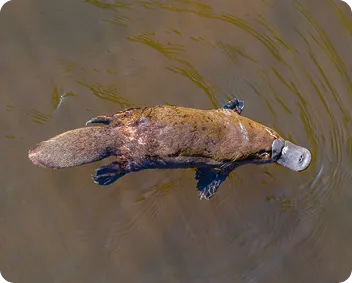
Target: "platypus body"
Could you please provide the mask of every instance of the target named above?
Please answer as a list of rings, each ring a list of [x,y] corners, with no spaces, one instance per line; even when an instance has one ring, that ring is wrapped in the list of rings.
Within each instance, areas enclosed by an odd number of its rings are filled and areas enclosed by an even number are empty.
[[[196,168],[197,187],[200,192],[201,199],[209,199],[234,168],[247,163],[269,163],[276,162],[296,171],[304,170],[309,164],[311,160],[311,154],[307,149],[295,145],[288,141],[283,140],[276,131],[240,115],[244,105],[243,101],[235,99],[226,104],[223,109],[209,110],[203,110],[174,106],[160,106],[128,109],[109,116],[98,116],[88,121],[86,125],[101,124],[97,126],[90,126],[65,132],[39,144],[29,151],[29,158],[35,164],[43,167],[54,168],[64,168],[91,163],[113,155],[118,159],[106,166],[99,166],[93,179],[98,185],[109,185],[127,173],[147,169]]]

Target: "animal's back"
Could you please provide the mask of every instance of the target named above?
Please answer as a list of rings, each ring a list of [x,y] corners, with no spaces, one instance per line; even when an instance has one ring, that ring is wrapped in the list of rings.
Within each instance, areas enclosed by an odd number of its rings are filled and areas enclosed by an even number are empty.
[[[124,159],[144,160],[150,158],[158,159],[159,161],[168,160],[173,157],[189,157],[190,159],[198,157],[210,159],[220,162],[228,162],[246,160],[257,157],[260,151],[271,149],[272,142],[278,135],[272,130],[260,124],[239,115],[233,111],[224,109],[212,110],[203,110],[172,106],[155,106],[157,107],[131,109],[119,112],[111,116],[98,116],[97,122],[102,122],[106,126],[80,128],[66,132],[39,144],[29,152],[29,157],[34,163],[45,167],[60,168],[76,166],[93,162],[114,155]]]
[[[202,110],[190,108],[171,106],[158,106],[153,108],[136,109],[135,115],[131,115],[133,118],[128,125],[124,124],[126,134],[139,150],[135,151],[140,157],[142,150],[144,155],[163,157],[179,156],[198,157],[205,157],[220,161],[243,160],[257,153],[265,147],[270,147],[273,140],[278,136],[275,132],[256,122],[241,116],[233,111],[223,109],[213,110]]]

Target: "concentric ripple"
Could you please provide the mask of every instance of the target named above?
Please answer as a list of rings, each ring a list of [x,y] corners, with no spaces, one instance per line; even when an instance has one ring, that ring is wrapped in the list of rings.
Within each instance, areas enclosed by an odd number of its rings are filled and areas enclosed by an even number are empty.
[[[182,198],[183,190],[179,189],[173,194],[178,201],[184,201],[199,214],[197,223],[192,216],[185,220],[185,213],[170,208],[181,207],[175,204],[160,207],[148,197],[150,208],[141,214],[137,213],[128,223],[112,223],[112,227],[120,227],[109,232],[109,247],[118,246],[135,233],[142,220],[155,227],[155,214],[169,216],[160,218],[159,225],[164,223],[165,227],[152,234],[161,241],[159,248],[165,252],[164,259],[178,271],[175,276],[182,281],[211,279],[215,282],[232,282],[230,278],[237,278],[241,282],[299,282],[329,262],[328,242],[335,243],[343,236],[334,233],[334,226],[339,216],[339,204],[350,186],[352,162],[351,153],[352,105],[351,80],[348,68],[349,56],[343,45],[350,44],[344,32],[350,30],[345,17],[341,19],[341,9],[331,1],[324,3],[325,14],[334,19],[330,24],[307,3],[296,1],[277,6],[265,1],[254,4],[250,13],[243,12],[238,5],[232,4],[217,7],[193,1],[134,1],[139,12],[154,15],[167,15],[163,28],[156,26],[129,35],[125,38],[132,46],[157,55],[172,78],[189,83],[208,101],[208,107],[219,107],[231,97],[238,97],[245,101],[244,115],[272,127],[285,138],[310,150],[313,158],[310,166],[303,172],[297,173],[275,165],[256,167],[250,166],[236,170],[235,177],[225,183],[210,203]],[[175,24],[180,18],[191,19],[198,24],[190,25]],[[182,186],[192,190],[195,182],[185,182]],[[187,255],[182,262],[178,261],[181,253]],[[208,27],[204,33],[197,25]],[[340,215],[342,221],[348,221],[346,216]],[[174,223],[178,216],[182,224]],[[119,244],[114,243],[114,236]]]
[[[12,1],[1,10],[0,21],[0,100],[2,105],[3,155],[0,197],[0,220],[1,226],[0,269],[12,282],[188,282],[192,283],[215,282],[282,283],[313,282],[330,283],[344,281],[352,269],[352,184],[352,12],[342,1],[328,0],[195,1],[190,0],[93,0],[62,2],[52,0],[38,1],[29,4],[25,1]],[[33,144],[60,132],[81,125],[95,115],[111,114],[128,107],[168,104],[207,109],[221,107],[234,97],[245,101],[243,115],[274,129],[284,138],[311,151],[312,159],[310,166],[302,172],[295,172],[276,164],[242,166],[235,170],[210,201],[199,201],[194,170],[149,170],[128,174],[109,186],[100,188],[89,179],[97,164],[54,171],[37,168],[28,162],[27,151]]]

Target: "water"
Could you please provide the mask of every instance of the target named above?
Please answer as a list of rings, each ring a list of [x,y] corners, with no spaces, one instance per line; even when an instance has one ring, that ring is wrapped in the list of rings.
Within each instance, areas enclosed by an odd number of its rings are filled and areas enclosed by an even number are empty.
[[[62,1],[44,0],[23,1],[15,0],[6,4],[0,15],[0,58],[1,152],[2,158],[0,174],[0,272],[11,282],[227,282],[293,282],[337,283],[346,280],[352,269],[351,211],[352,152],[352,60],[351,56],[352,14],[346,3],[331,0],[279,1],[163,1]],[[193,170],[148,170],[128,175],[106,188],[97,187],[89,177],[101,163],[63,170],[45,170],[32,165],[27,158],[27,151],[37,143],[64,131],[83,126],[88,119],[100,114],[110,114],[127,107],[172,104],[205,109],[220,107],[233,97],[245,100],[244,115],[274,129],[284,137],[311,150],[313,157],[310,167],[305,172],[298,173],[276,165],[248,165],[237,169],[210,201],[199,201]]]

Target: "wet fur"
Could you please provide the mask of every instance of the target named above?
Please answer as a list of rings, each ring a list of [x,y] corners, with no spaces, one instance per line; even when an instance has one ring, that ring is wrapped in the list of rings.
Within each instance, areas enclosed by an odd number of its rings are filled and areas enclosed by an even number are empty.
[[[94,180],[101,185],[108,185],[127,173],[152,168],[211,168],[220,172],[229,172],[239,165],[247,163],[265,163],[272,162],[271,156],[272,142],[280,136],[273,130],[247,118],[239,115],[234,111],[229,109],[203,110],[172,106],[156,106],[157,107],[127,109],[110,116],[97,116],[87,123],[92,124],[99,124],[99,126],[90,126],[69,131],[40,143],[33,149],[29,151],[29,158],[33,163],[43,167],[54,168],[62,168],[81,165],[94,162],[112,155],[116,156],[116,161],[108,165],[98,168]]]

